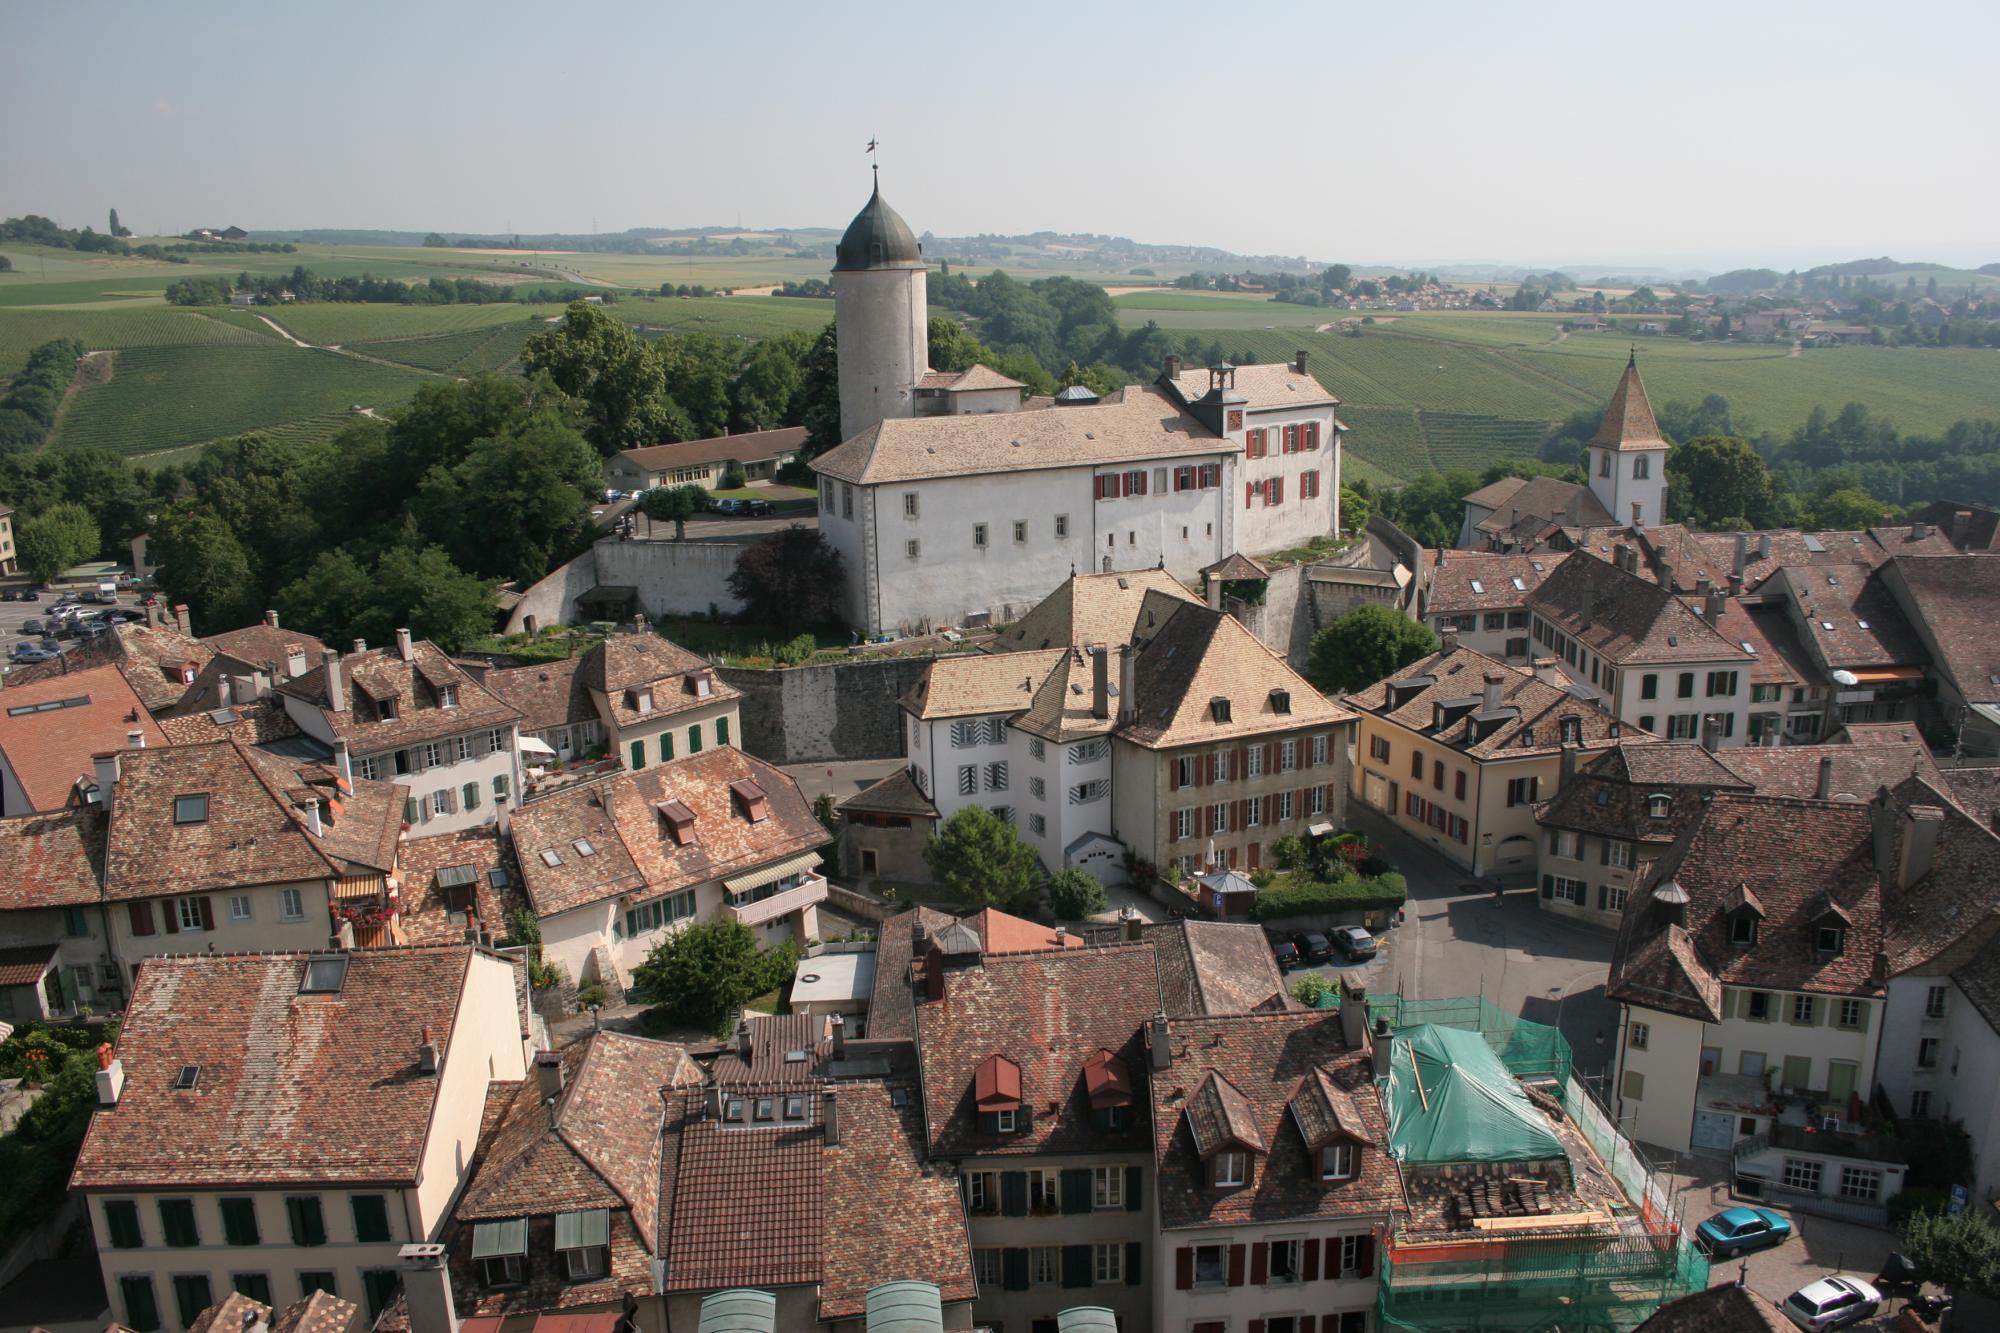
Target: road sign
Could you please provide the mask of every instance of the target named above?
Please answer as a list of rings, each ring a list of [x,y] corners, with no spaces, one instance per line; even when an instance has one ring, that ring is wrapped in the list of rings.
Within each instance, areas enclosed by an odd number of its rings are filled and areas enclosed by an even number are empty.
[[[1952,1185],[1948,1210],[1949,1216],[1959,1216],[1964,1212],[1969,1201],[1969,1193],[1966,1187],[1962,1185]]]

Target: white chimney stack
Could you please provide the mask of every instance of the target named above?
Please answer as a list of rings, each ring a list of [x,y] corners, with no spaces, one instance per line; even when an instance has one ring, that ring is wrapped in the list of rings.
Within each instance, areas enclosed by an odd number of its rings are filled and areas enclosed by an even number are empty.
[[[460,1323],[451,1289],[444,1245],[412,1242],[401,1247],[398,1256],[402,1270],[406,1310],[411,1333],[457,1333]]]
[[[127,743],[129,749],[140,750],[146,748],[146,740],[144,732],[140,730],[132,730],[127,733]]]
[[[99,1067],[96,1073],[97,1101],[99,1106],[104,1108],[115,1107],[121,1095],[125,1079],[122,1061],[112,1056],[113,1047],[108,1043],[102,1043],[97,1048]]]
[[[398,656],[405,662],[414,661],[414,649],[410,630],[406,628],[399,628],[395,631]]]

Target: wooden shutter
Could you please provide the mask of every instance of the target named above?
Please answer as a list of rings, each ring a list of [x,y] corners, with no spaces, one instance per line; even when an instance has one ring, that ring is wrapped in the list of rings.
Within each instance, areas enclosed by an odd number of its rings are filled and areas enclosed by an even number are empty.
[[[1278,769],[1278,762],[1279,746],[1277,742],[1273,741],[1266,744],[1265,768],[1267,773],[1276,773]]]
[[[1180,786],[1179,774],[1180,766],[1178,759],[1170,756],[1166,761],[1169,771],[1169,791],[1177,791]]]
[[[202,895],[198,899],[201,926],[204,931],[213,931],[215,927],[211,898],[207,895]]]
[[[1260,1317],[1248,1320],[1248,1333],[1265,1333],[1266,1321]]]
[[[1375,1241],[1372,1235],[1360,1237],[1357,1246],[1356,1276],[1362,1278],[1372,1277],[1374,1273],[1374,1259]]]
[[[1244,1285],[1246,1246],[1240,1243],[1229,1246],[1228,1285],[1233,1287]]]
[[[177,901],[170,898],[162,901],[162,914],[165,931],[170,934],[179,933]]]
[[[128,914],[131,933],[135,936],[150,936],[156,933],[151,903],[146,901],[133,901],[128,904]]]
[[[1133,1286],[1142,1285],[1143,1279],[1142,1275],[1144,1246],[1142,1242],[1126,1242],[1124,1258],[1124,1285]]]
[[[1064,1214],[1083,1214],[1092,1210],[1092,1181],[1090,1168],[1065,1168],[1060,1173],[1062,1199],[1061,1210]]]
[[[1027,1196],[1027,1177],[1025,1171],[1005,1171],[1000,1174],[1001,1210],[1003,1215],[1013,1217],[1026,1216],[1028,1211]]]
[[[1137,1166],[1128,1166],[1125,1170],[1124,1191],[1125,1205],[1126,1211],[1137,1211],[1141,1209],[1142,1169]],[[1131,1266],[1128,1261],[1128,1271]]]
[[[1253,506],[1257,488],[1255,482],[1246,482],[1246,509]]]
[[[459,796],[456,788],[445,788],[447,813],[457,813],[459,809]]]
[[[1076,1245],[1066,1245],[1061,1248],[1061,1285],[1066,1288],[1089,1287],[1093,1282],[1092,1247],[1088,1244]]]
[[[1004,1248],[1002,1253],[1003,1269],[1003,1288],[1010,1291],[1024,1291],[1029,1289],[1029,1255],[1026,1248]]]
[[[1175,1285],[1178,1290],[1192,1289],[1194,1276],[1194,1250],[1192,1246],[1183,1245],[1177,1248],[1175,1262]]]
[[[1308,1282],[1317,1280],[1319,1275],[1320,1241],[1316,1238],[1307,1238],[1302,1243],[1301,1280]]]
[[[1304,1315],[1299,1319],[1297,1327],[1300,1333],[1315,1333],[1316,1323],[1316,1316]]]

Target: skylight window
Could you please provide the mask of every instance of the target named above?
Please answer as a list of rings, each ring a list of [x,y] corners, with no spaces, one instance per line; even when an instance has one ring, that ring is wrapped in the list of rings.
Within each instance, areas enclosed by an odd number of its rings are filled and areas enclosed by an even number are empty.
[[[578,838],[572,844],[579,856],[587,858],[594,855],[596,850],[593,844],[587,839]]]
[[[553,868],[561,866],[563,862],[558,851],[552,848],[543,850],[540,854],[540,858],[545,865]]]
[[[1534,571],[1538,573],[1542,573],[1546,572],[1546,567],[1541,561],[1531,561],[1531,566]]]
[[[1483,594],[1485,591],[1482,581],[1474,579],[1470,583],[1470,589],[1476,594]]]
[[[208,817],[208,804],[209,798],[207,793],[176,795],[174,807],[174,824],[179,825],[206,824]]]
[[[1857,619],[1857,626],[1862,630],[1868,630],[1870,627],[1868,622],[1864,619]]]
[[[1830,632],[1835,628],[1833,622],[1825,620],[1820,621],[1822,630]]]
[[[1516,576],[1511,579],[1513,587],[1518,591],[1526,591],[1525,581],[1521,578]]]
[[[173,1084],[174,1089],[184,1091],[193,1090],[197,1087],[202,1067],[198,1065],[184,1065],[179,1068]]]
[[[349,960],[343,955],[309,959],[300,987],[300,994],[338,994],[342,991]]]
[[[1744,652],[1754,655],[1755,650],[1750,641],[1740,641],[1740,646]]]
[[[509,887],[510,881],[507,871],[501,867],[495,867],[488,872],[489,883],[498,891]]]

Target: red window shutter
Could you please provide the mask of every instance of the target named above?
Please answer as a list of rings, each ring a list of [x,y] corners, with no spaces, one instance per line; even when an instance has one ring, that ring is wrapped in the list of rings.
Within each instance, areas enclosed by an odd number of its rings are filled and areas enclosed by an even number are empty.
[[[1302,1243],[1302,1280],[1308,1282],[1317,1280],[1319,1275],[1320,1241],[1316,1238],[1307,1238]]]
[[[1176,1290],[1187,1290],[1192,1288],[1194,1275],[1194,1251],[1192,1246],[1180,1246],[1176,1252]]]
[[[1305,428],[1307,442],[1306,446],[1309,451],[1317,451],[1320,446],[1320,430],[1319,423],[1315,421],[1307,424]]]
[[[1247,813],[1248,801],[1240,799],[1235,803],[1235,810],[1232,817],[1232,828],[1239,830],[1247,828]]]
[[[1298,1325],[1299,1333],[1315,1333],[1316,1323],[1315,1316],[1305,1315],[1300,1318]]]
[[[1375,1238],[1371,1235],[1360,1238],[1357,1247],[1356,1276],[1363,1278],[1371,1277],[1374,1273]]]
[[[1253,506],[1257,488],[1255,482],[1246,483],[1246,508]]]
[[[1252,843],[1247,850],[1247,868],[1254,871],[1260,867],[1260,844]]]
[[[1232,1244],[1229,1251],[1229,1265],[1228,1286],[1240,1286],[1244,1284],[1246,1246],[1242,1244]]]
[[[1308,788],[1297,789],[1295,811],[1298,817],[1303,819],[1308,816],[1309,808],[1307,802]]]
[[[1276,773],[1278,763],[1278,743],[1274,741],[1267,743],[1265,762],[1267,773]]]
[[[1250,1284],[1262,1286],[1266,1283],[1268,1275],[1267,1261],[1268,1253],[1268,1242],[1256,1242],[1251,1246],[1250,1259]]]
[[[162,915],[165,929],[167,933],[179,933],[177,904],[176,900],[170,898],[162,901]]]
[[[128,914],[131,933],[135,936],[151,936],[155,929],[151,903],[143,901],[133,901],[128,904]]]
[[[199,899],[199,906],[201,923],[203,931],[213,931],[215,927],[211,899],[208,895],[202,895]]]
[[[1258,1318],[1248,1320],[1248,1333],[1264,1333],[1266,1322],[1264,1319]]]
[[[1166,762],[1169,769],[1169,790],[1178,790],[1180,785],[1179,778],[1180,765],[1178,759],[1170,758]]]
[[[1268,487],[1271,498],[1269,503],[1275,506],[1282,505],[1284,501],[1284,478],[1282,476],[1272,478]]]

